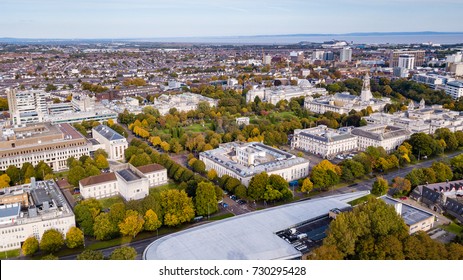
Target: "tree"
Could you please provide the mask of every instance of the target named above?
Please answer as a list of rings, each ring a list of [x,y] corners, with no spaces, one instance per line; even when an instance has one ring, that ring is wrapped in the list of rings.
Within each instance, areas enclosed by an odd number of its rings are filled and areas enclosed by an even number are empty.
[[[183,190],[181,191],[174,189],[161,192],[161,204],[164,214],[164,224],[168,226],[176,226],[182,223],[189,221],[193,218],[195,214],[192,200]]]
[[[66,237],[65,242],[67,247],[70,248],[75,248],[80,247],[84,245],[84,235],[82,231],[79,228],[75,227],[71,227],[66,234]]]
[[[388,181],[382,177],[378,176],[373,184],[371,193],[375,195],[379,196],[383,195],[387,193],[389,187],[388,185]]]
[[[242,184],[241,184],[236,187],[235,186],[234,192],[237,197],[241,198],[245,198],[247,195],[247,188]]]
[[[92,198],[81,201],[77,204],[74,209],[75,217],[76,215],[76,220],[79,225],[83,231],[83,233],[90,236],[94,236],[93,226],[94,228],[94,220],[99,214],[101,210],[101,205],[99,201],[93,198]]]
[[[52,252],[56,252],[61,249],[64,244],[64,240],[63,235],[62,233],[55,229],[48,229],[50,230],[46,230],[42,236],[40,243],[40,250],[52,253]]]
[[[130,236],[134,238],[143,228],[144,220],[142,216],[137,212],[132,210],[127,210],[125,219],[120,223],[119,222],[119,227],[120,231],[123,235]]]
[[[104,258],[103,252],[90,250],[86,249],[88,250],[84,250],[81,254],[77,255],[77,260],[103,260]]]
[[[101,172],[96,166],[92,164],[89,164],[85,166],[85,178],[98,175],[102,173]]]
[[[393,180],[392,188],[394,189],[394,193],[401,195],[404,194],[408,193],[411,189],[411,182],[407,179],[400,177],[395,177]]]
[[[148,209],[145,214],[144,219],[145,223],[144,224],[144,229],[147,231],[153,231],[158,229],[162,224],[162,223],[158,218],[157,214],[152,209]]]
[[[112,225],[118,226],[120,222],[122,222],[126,216],[126,206],[123,202],[119,202],[112,205],[108,213],[109,215],[110,222],[114,224]]]
[[[39,248],[39,243],[35,236],[29,236],[24,242],[22,246],[22,254],[26,256],[30,256],[34,254]]]
[[[214,169],[210,169],[207,173],[207,178],[212,181],[216,180],[218,176],[216,171]]]
[[[309,194],[313,189],[313,184],[310,180],[309,178],[305,178],[303,181],[300,191],[304,193],[305,193]]]
[[[453,177],[453,173],[450,167],[446,164],[442,162],[434,162],[431,167],[434,171],[436,175],[436,178],[437,182],[443,182],[447,180],[451,180]]]
[[[262,173],[256,175],[252,177],[248,186],[248,190],[247,193],[248,197],[249,197],[255,200],[259,200],[262,199],[267,186],[269,177],[267,173],[266,172],[262,172]]]
[[[124,246],[124,247],[117,248],[112,252],[110,256],[110,260],[135,260],[137,254],[136,250],[132,247],[128,246]]]
[[[192,167],[194,171],[202,174],[205,173],[205,172],[206,167],[203,161],[201,160],[197,160],[193,163]]]
[[[100,155],[104,156],[107,160],[108,156],[108,154],[104,149],[101,148],[97,149],[94,153],[94,158],[96,158]]]
[[[151,159],[148,154],[144,153],[140,154],[131,156],[129,163],[136,167],[147,165],[151,163]]]
[[[104,169],[109,168],[109,164],[106,158],[103,154],[97,154],[99,155],[95,156],[95,164],[98,169]]]
[[[77,165],[69,169],[68,176],[68,181],[71,185],[76,187],[77,186],[79,185],[79,181],[85,178],[86,176],[86,170],[82,167],[78,165]]]
[[[6,188],[10,186],[10,179],[8,175],[7,174],[4,174],[0,175],[0,188]]]
[[[43,161],[41,161],[37,164],[36,168],[35,177],[38,180],[43,180],[46,175],[49,174],[53,174],[53,171],[49,165]]]
[[[194,200],[195,204],[196,214],[199,215],[209,215],[218,211],[217,196],[216,198],[215,187],[212,183],[208,182],[200,182],[196,190],[196,195]]]
[[[341,169],[339,166],[333,164],[327,160],[323,160],[318,164],[314,166],[310,175],[310,178],[313,183],[314,187],[319,188],[327,188],[336,184],[340,181]]]
[[[94,235],[97,240],[108,240],[114,237],[118,234],[119,230],[116,225],[113,224],[110,219],[108,213],[102,213],[96,217],[95,220],[93,229]]]
[[[370,199],[366,204],[356,207],[351,212],[347,212],[337,215],[336,219],[331,222],[326,238],[324,239],[322,247],[314,251],[313,259],[339,259],[340,257],[344,259],[389,259],[395,256],[400,259],[404,256],[402,244],[408,236],[408,229],[401,217],[397,215],[393,207],[378,199]]]
[[[11,185],[15,185],[19,183],[20,181],[20,171],[16,166],[12,165],[10,165],[6,170],[5,172],[8,176],[10,179],[10,183]]]

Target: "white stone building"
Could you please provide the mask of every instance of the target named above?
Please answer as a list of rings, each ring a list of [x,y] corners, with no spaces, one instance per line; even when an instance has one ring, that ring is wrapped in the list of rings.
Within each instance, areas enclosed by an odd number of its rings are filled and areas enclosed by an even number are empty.
[[[160,96],[154,100],[153,105],[149,105],[158,110],[162,116],[169,113],[170,109],[174,108],[178,111],[182,111],[187,112],[187,111],[196,110],[199,103],[202,102],[207,102],[211,108],[217,106],[218,101],[214,99],[203,96],[198,94],[188,93],[181,93],[183,94],[172,95],[164,94]]]
[[[358,141],[357,136],[353,135],[347,130],[339,129],[340,130],[331,129],[324,125],[320,125],[316,127],[305,129],[296,129],[291,143],[292,148],[309,152],[324,158],[331,158],[340,153],[357,150],[358,146]]]
[[[252,177],[262,172],[266,172],[270,175],[275,174],[279,175],[288,181],[291,181],[306,177],[309,175],[309,161],[305,159],[263,144],[258,142],[240,143],[242,142],[231,142],[233,143],[221,144],[217,149],[201,152],[199,157],[205,164],[207,170],[213,169],[217,172],[218,176],[228,175],[237,179],[247,187]]]
[[[327,96],[314,99],[313,97],[306,97],[304,103],[304,107],[310,111],[321,114],[329,111],[341,114],[348,114],[351,110],[360,111],[369,107],[374,111],[381,111],[390,100],[389,98],[385,98],[379,99],[373,98],[370,88],[370,80],[368,73],[364,77],[361,95],[359,96],[352,95],[347,92],[337,93],[334,95]]]
[[[49,123],[37,123],[14,128],[4,129],[0,133],[0,137],[2,141],[0,141],[0,170],[5,170],[11,165],[21,168],[25,162],[29,162],[35,166],[41,161],[45,162],[55,171],[59,171],[67,169],[67,159],[70,157],[78,158],[84,155],[89,155],[92,146],[90,142],[78,132],[69,124],[52,125]]]
[[[239,125],[249,125],[250,121],[250,118],[248,117],[238,117],[240,118],[236,118],[236,124]]]
[[[310,96],[317,94],[320,95],[326,95],[326,89],[322,88],[317,88],[310,86],[300,87],[302,86],[278,86],[280,87],[264,88],[259,88],[248,91],[246,95],[246,102],[254,102],[255,98],[258,97],[264,102],[268,102],[274,105],[276,105],[279,101],[284,100],[290,101],[291,98]]]
[[[100,125],[93,128],[92,131],[92,135],[95,140],[104,145],[105,150],[108,154],[108,159],[113,160],[120,160],[124,159],[125,148],[126,150],[128,146],[127,139],[112,129],[105,125]]]
[[[29,237],[34,236],[39,242],[45,231],[51,229],[55,229],[65,235],[68,230],[75,225],[75,217],[71,207],[69,206],[59,188],[53,180],[36,182],[32,177],[31,184],[12,187],[2,189],[2,194],[0,194],[0,199],[4,202],[0,206],[0,251],[7,251],[21,248],[22,243]],[[12,203],[4,203],[9,200]]]
[[[112,168],[112,172],[89,177],[79,181],[80,193],[85,199],[90,198],[94,198],[99,199],[119,195],[121,195],[126,201],[142,199],[149,194],[149,188],[167,184],[168,180],[167,175],[167,170],[163,167],[157,164],[152,164],[136,168],[130,164],[124,164]]]
[[[359,150],[364,151],[367,147],[371,146],[378,147],[383,147],[387,152],[391,152],[398,148],[404,141],[410,138],[411,132],[403,128],[394,126],[384,125],[366,125],[368,126],[352,129],[351,133],[358,137],[358,146]]]
[[[463,81],[451,81],[446,84],[445,90],[446,94],[450,95],[453,99],[457,99],[463,96]]]

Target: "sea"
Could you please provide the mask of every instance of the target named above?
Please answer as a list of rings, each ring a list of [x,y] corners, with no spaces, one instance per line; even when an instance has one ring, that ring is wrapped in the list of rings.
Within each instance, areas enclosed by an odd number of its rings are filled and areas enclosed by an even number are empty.
[[[161,38],[145,39],[141,41],[158,42],[187,43],[226,44],[264,44],[268,45],[289,44],[294,44],[304,42],[322,43],[327,41],[336,40],[343,40],[355,44],[419,44],[423,43],[442,44],[458,44],[463,43],[463,33],[453,33],[449,34],[388,34],[348,35],[338,35],[334,34],[320,35],[280,35],[274,36],[270,35],[256,36],[241,36],[219,37],[188,37],[166,38]]]

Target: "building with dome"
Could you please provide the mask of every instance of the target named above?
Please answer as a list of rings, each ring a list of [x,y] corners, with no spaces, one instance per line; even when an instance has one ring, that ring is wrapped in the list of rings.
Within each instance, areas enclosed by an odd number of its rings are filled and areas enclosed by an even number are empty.
[[[390,98],[374,98],[371,92],[370,85],[370,78],[368,72],[364,77],[360,96],[352,95],[348,92],[337,93],[333,95],[316,98],[309,96],[305,98],[304,107],[309,110],[316,113],[322,114],[329,111],[341,114],[348,114],[351,110],[360,111],[369,107],[374,111],[382,111],[386,104],[390,102]]]

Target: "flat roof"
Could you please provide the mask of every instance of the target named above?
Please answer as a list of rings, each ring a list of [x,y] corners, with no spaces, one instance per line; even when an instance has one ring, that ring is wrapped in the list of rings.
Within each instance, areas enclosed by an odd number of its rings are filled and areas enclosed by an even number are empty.
[[[113,140],[120,140],[125,139],[124,137],[109,127],[105,125],[99,125],[99,126],[92,128],[101,135],[108,140],[112,141]]]
[[[122,170],[116,171],[122,178],[128,182],[133,181],[135,181],[140,179],[142,178],[129,169],[124,169]]]
[[[253,259],[251,260],[290,259],[301,257],[302,253],[275,233],[281,231],[317,217],[328,214],[330,209],[348,207],[348,202],[368,194],[368,191],[363,191],[314,199],[261,210],[206,224],[165,236],[151,243],[144,251],[143,259],[152,260],[226,260],[231,259],[238,260]]]
[[[401,203],[402,205],[402,209],[401,216],[407,225],[410,226],[416,224],[429,218],[430,217],[434,216],[434,215],[430,213],[420,209],[391,198],[387,196],[381,196],[380,198],[389,205],[395,206],[397,204]]]
[[[20,208],[20,204],[16,203],[14,204],[0,205],[0,218],[16,217],[19,216]]]

